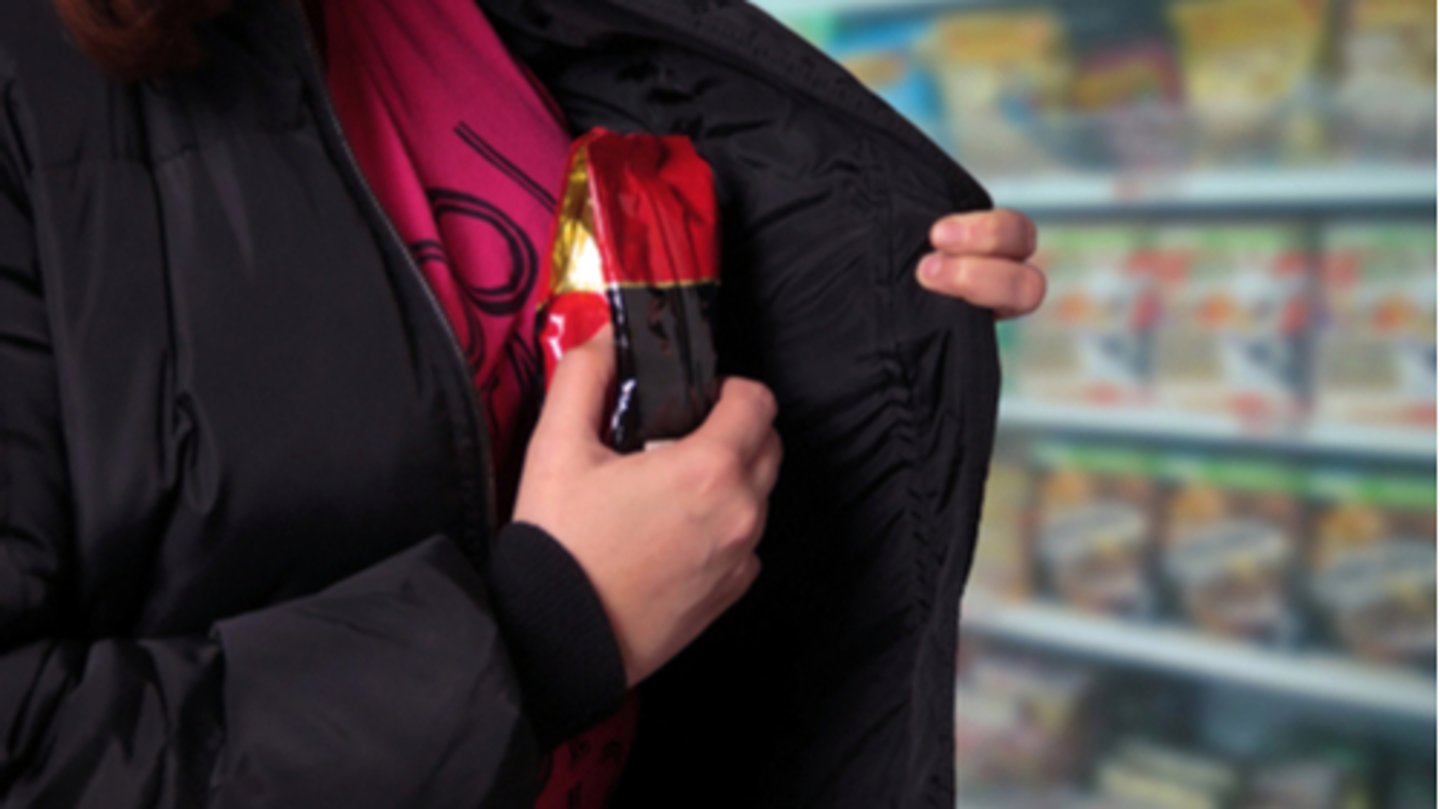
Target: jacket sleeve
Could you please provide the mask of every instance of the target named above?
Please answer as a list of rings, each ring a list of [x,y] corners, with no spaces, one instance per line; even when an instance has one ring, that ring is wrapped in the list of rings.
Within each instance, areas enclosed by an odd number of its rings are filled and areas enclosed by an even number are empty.
[[[17,140],[0,113],[0,729],[0,805],[32,807],[365,806],[525,806],[538,783],[537,749],[619,705],[625,678],[603,610],[579,567],[552,539],[526,526],[501,532],[504,562],[482,577],[450,539],[433,536],[312,596],[226,619],[193,637],[87,638],[65,630],[73,540],[56,368]],[[544,581],[559,582],[561,597],[547,591]],[[0,76],[0,105],[8,102]]]

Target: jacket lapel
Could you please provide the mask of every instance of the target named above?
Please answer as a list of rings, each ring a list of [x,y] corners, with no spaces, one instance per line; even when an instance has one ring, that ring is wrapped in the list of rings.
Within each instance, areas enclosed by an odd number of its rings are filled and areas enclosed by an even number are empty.
[[[724,371],[763,379],[778,395],[787,457],[760,552],[766,571],[744,600],[643,688],[639,744],[617,806],[798,807],[953,806],[953,682],[958,598],[968,567],[991,438],[998,381],[990,314],[922,291],[911,276],[934,218],[950,211],[989,207],[989,197],[969,175],[840,67],[752,5],[724,0],[480,0],[498,31],[551,90],[577,133],[599,123],[615,129],[689,135],[716,172],[724,261],[717,336]]]

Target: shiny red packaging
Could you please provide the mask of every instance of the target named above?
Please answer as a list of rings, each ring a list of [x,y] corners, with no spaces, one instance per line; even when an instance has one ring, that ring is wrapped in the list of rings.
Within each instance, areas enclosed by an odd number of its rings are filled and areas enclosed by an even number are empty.
[[[716,206],[712,172],[686,136],[613,133],[599,126],[579,138],[571,147],[566,179],[541,277],[546,292],[540,308],[540,341],[548,382],[560,357],[608,324],[614,327],[618,385],[605,439],[623,453],[642,448],[646,442],[682,437],[700,424],[719,394],[711,320],[718,290],[719,255]]]

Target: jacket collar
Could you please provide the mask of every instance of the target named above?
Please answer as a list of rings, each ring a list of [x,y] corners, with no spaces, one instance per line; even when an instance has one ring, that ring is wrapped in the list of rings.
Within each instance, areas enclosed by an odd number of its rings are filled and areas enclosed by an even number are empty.
[[[761,10],[744,0],[476,0],[494,20],[555,43],[573,47],[602,47],[618,35],[639,35],[676,42],[763,77],[767,81],[803,95],[889,137],[961,188],[979,188],[952,158],[846,70]],[[988,208],[989,199],[977,202]]]
[[[979,188],[948,155],[842,67],[819,52],[761,10],[742,0],[475,0],[496,23],[557,45],[569,47],[607,47],[623,36],[643,36],[677,42],[765,78],[769,82],[804,95],[890,138],[960,188]],[[263,18],[275,47],[304,71],[316,67],[298,0],[244,0],[244,4]],[[988,199],[970,202],[988,208]]]

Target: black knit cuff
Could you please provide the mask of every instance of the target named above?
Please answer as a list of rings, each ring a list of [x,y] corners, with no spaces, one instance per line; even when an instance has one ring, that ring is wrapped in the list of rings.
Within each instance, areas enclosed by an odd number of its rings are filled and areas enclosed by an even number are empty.
[[[493,546],[489,569],[489,582],[494,608],[518,675],[526,709],[542,749],[547,749],[598,722],[621,707],[628,684],[613,629],[590,580],[571,554],[540,527],[517,521],[502,528]]]

